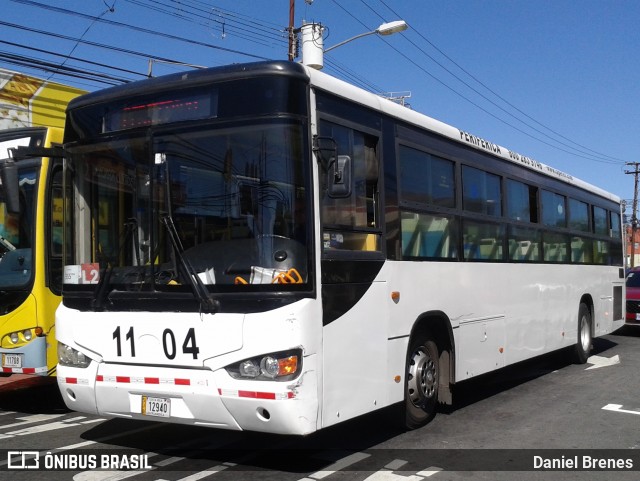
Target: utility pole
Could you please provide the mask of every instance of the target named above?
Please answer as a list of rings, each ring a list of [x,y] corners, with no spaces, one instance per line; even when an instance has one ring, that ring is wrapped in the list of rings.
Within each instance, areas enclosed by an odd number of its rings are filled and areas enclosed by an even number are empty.
[[[290,0],[289,13],[289,24],[288,33],[289,31],[288,60],[292,62],[295,58],[295,34],[294,30],[295,30],[294,26],[295,18],[294,11],[295,13],[295,0]]]
[[[637,215],[638,191],[638,182],[640,171],[640,162],[627,162],[626,165],[633,166],[635,170],[625,171],[625,174],[634,174],[634,194],[632,207],[631,228],[631,258],[630,267],[635,267],[635,243],[637,226],[638,222]]]

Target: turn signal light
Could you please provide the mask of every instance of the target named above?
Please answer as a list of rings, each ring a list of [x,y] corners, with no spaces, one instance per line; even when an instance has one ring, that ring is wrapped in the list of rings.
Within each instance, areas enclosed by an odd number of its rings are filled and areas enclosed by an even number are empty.
[[[298,366],[298,356],[290,356],[286,358],[278,360],[278,376],[284,376],[296,373]]]

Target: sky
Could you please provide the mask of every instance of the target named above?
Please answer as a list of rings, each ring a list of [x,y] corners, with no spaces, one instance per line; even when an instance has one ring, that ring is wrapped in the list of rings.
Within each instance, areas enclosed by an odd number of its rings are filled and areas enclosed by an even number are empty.
[[[410,28],[392,36],[367,35],[344,44],[324,56],[324,71],[373,92],[403,97],[410,108],[560,170],[606,190],[629,202],[628,215],[634,194],[634,166],[626,163],[640,162],[637,140],[640,136],[640,36],[636,32],[640,18],[640,1],[626,0],[294,0],[294,27],[313,22],[323,24],[325,49],[375,28],[388,21],[405,20]],[[143,78],[196,68],[271,59],[287,59],[287,33],[291,0],[0,0],[3,14],[0,23],[0,67],[92,91]]]

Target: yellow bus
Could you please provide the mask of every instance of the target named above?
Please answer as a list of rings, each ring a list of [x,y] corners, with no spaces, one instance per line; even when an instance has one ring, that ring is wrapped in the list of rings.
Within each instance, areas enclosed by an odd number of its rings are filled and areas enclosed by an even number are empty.
[[[0,69],[0,357],[0,376],[8,376],[15,373],[34,374],[44,376],[55,374],[57,364],[54,313],[60,301],[62,281],[62,167],[61,148],[66,104],[83,90]]]
[[[0,231],[0,346],[2,375],[21,373],[48,375],[55,373],[56,360],[54,322],[54,313],[60,301],[61,286],[62,176],[62,158],[37,156],[35,149],[48,149],[62,140],[62,130],[57,128],[36,127],[5,130],[0,133]]]

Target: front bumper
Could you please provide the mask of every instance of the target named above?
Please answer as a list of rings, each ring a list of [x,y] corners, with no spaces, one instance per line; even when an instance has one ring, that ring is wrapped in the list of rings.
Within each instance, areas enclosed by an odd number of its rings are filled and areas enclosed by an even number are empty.
[[[44,376],[48,375],[48,370],[46,356],[47,341],[46,337],[35,337],[28,343],[19,347],[13,348],[0,348],[0,362],[2,362],[1,371],[6,374],[32,374]],[[3,362],[5,358],[2,354],[20,355],[22,358],[20,367],[5,366]]]
[[[92,362],[89,367],[82,369],[58,365],[58,384],[66,406],[73,410],[96,414],[235,430],[245,430],[275,433],[304,435],[316,431],[318,414],[317,392],[315,356],[309,356],[304,359],[304,370],[297,379],[289,382],[238,380],[231,378],[223,368],[219,370],[162,368],[145,366],[118,365]],[[170,409],[168,418],[143,414],[143,396],[169,399]]]

